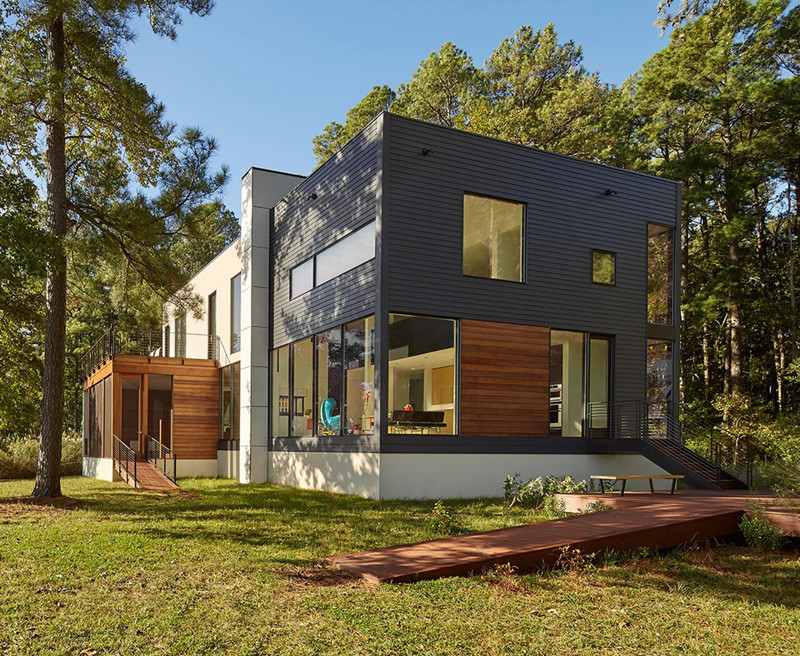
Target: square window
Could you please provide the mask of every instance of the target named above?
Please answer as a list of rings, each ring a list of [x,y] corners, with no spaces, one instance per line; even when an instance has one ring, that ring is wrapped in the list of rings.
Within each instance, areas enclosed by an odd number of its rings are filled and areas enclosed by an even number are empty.
[[[464,197],[463,212],[463,275],[519,282],[523,282],[524,204],[466,193]]]
[[[607,251],[597,250],[592,250],[592,281],[597,284],[610,285],[615,285],[615,269],[616,253]]]

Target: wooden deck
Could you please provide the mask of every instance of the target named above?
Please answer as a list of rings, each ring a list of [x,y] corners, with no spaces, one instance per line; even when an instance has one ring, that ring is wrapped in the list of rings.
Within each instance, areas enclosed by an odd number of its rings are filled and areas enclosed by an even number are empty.
[[[445,576],[476,574],[495,565],[512,564],[522,573],[556,562],[564,546],[587,553],[613,550],[626,551],[641,548],[664,549],[698,541],[734,535],[752,497],[747,494],[721,492],[713,494],[694,494],[678,493],[673,496],[652,495],[648,493],[630,493],[622,497],[595,494],[561,495],[570,510],[576,511],[600,498],[614,510],[480,533],[331,557],[330,562],[371,582],[408,582]],[[763,503],[774,501],[774,497],[762,496]],[[792,519],[797,524],[797,511]],[[785,520],[792,513],[781,515]]]

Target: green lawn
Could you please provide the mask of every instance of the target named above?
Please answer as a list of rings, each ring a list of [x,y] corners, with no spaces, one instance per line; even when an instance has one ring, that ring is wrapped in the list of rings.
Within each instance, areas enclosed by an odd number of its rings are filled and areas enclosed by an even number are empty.
[[[675,552],[663,557],[630,559],[617,564],[516,577],[497,572],[478,577],[370,587],[329,570],[321,561],[331,554],[435,537],[430,516],[432,502],[379,502],[315,492],[211,480],[184,481],[182,485],[190,494],[172,498],[133,491],[123,485],[68,477],[63,492],[79,502],[74,509],[55,509],[0,503],[0,654],[7,655],[110,654],[482,654],[765,654],[800,654],[800,562],[796,554],[764,555],[736,546]],[[536,520],[531,510],[505,511],[498,501],[448,503],[466,530],[481,530]],[[31,481],[0,482],[0,498],[30,493]]]

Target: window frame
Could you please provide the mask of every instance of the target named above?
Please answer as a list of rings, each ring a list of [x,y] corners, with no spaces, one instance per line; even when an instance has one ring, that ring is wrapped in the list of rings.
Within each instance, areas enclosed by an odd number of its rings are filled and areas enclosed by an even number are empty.
[[[617,252],[605,249],[591,248],[590,267],[590,275],[592,284],[608,287],[616,287],[617,271]],[[602,282],[595,279],[594,257],[595,253],[613,255],[613,261],[612,282]]]
[[[461,275],[468,278],[518,284],[527,284],[528,262],[527,246],[528,236],[528,203],[525,201],[516,200],[492,194],[482,193],[463,189],[461,199],[461,231],[462,235],[461,262]],[[468,195],[520,205],[522,208],[521,227],[520,280],[512,280],[501,278],[464,273],[464,197]]]
[[[289,275],[289,301],[294,300],[303,296],[311,292],[316,286],[315,282],[316,280],[316,256],[312,255],[311,257],[306,259],[290,268]],[[311,286],[306,290],[295,295],[293,288],[293,272],[300,267],[309,263],[311,264]]]

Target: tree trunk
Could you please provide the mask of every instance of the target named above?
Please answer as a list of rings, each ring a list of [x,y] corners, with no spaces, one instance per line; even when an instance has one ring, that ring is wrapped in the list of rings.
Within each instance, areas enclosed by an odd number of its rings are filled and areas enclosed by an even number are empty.
[[[42,432],[33,497],[55,497],[61,495],[60,474],[64,401],[66,297],[66,260],[63,242],[67,224],[66,195],[65,114],[64,76],[65,68],[65,45],[63,15],[57,14],[49,24],[47,38],[47,55],[50,75],[46,133],[47,228],[56,238],[55,251],[48,260],[46,282],[45,344],[41,428]]]

